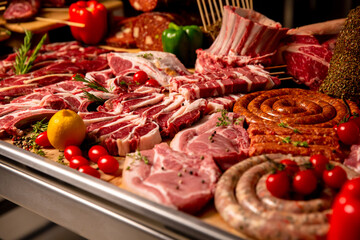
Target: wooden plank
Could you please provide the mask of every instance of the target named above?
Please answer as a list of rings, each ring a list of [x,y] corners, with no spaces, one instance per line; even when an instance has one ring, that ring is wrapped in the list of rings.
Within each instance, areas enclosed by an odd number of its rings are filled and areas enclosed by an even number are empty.
[[[21,23],[8,23],[0,16],[0,24],[3,24],[5,28],[9,29],[9,30],[14,32],[23,33],[27,30],[34,32],[32,33],[37,33],[46,32],[53,29],[65,26],[65,24],[52,22],[42,21],[37,20]],[[68,8],[60,8],[56,9],[52,8],[43,8],[38,16],[38,17],[56,19],[61,21],[65,21],[69,20]],[[124,7],[122,1],[110,0],[108,1],[102,1],[101,3],[110,11],[121,9]]]

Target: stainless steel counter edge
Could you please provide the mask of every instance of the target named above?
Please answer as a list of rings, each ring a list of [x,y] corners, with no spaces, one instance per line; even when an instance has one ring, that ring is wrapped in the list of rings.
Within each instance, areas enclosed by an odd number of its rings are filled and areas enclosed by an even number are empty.
[[[138,196],[102,180],[80,173],[73,169],[19,148],[0,140],[0,195],[32,211],[89,239],[112,239],[119,234],[127,233],[140,239],[148,238],[164,239],[240,239],[227,232],[206,223],[188,214],[168,208]]]

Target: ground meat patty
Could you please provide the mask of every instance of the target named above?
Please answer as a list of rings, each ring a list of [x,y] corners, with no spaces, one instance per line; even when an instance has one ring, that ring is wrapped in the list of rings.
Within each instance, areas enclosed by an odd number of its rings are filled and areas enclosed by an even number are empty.
[[[215,195],[215,206],[221,217],[233,227],[252,238],[259,239],[317,239],[325,237],[329,227],[327,214],[331,213],[331,205],[336,192],[326,187],[312,199],[305,200],[292,200],[280,199],[272,196],[266,188],[265,180],[274,167],[268,158],[278,162],[284,159],[290,159],[296,161],[300,166],[309,161],[309,157],[293,157],[292,155],[274,154],[269,154],[248,158],[228,169],[221,177],[217,184]],[[357,177],[357,173],[341,164],[333,162],[333,164],[343,167],[347,173],[349,179]]]
[[[181,19],[177,15],[168,13],[156,12],[151,12],[149,13],[144,13],[138,16],[138,19],[135,24],[133,30],[133,34],[136,44],[138,48],[144,51],[150,50],[159,51],[163,51],[161,36],[162,38],[162,32],[167,29],[170,22],[174,22],[181,25],[182,23]]]

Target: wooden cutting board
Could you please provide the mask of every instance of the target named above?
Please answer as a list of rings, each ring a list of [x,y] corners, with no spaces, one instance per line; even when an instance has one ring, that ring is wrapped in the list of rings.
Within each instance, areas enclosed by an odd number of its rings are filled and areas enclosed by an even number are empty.
[[[7,23],[0,15],[0,25],[2,25],[9,30],[15,32],[19,33],[23,33],[27,30],[34,32],[32,33],[37,33],[46,32],[53,29],[65,26],[65,24],[56,22],[41,21],[37,20],[21,23]],[[69,20],[68,8],[42,8],[38,16],[39,17],[57,20],[61,21],[65,21]],[[116,0],[108,0],[106,1],[100,1],[109,11],[122,10],[123,6],[122,1]]]

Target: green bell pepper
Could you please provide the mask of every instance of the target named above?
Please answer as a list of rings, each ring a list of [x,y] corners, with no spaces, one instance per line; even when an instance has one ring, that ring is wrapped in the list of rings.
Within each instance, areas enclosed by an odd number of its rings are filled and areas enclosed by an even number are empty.
[[[171,22],[169,25],[168,29],[164,30],[162,34],[162,39],[163,49],[165,52],[169,52],[175,54],[180,61],[186,66],[193,66],[195,62],[196,58],[196,49],[201,48],[203,43],[203,34],[201,30],[198,26],[194,25],[184,26],[179,26]]]

